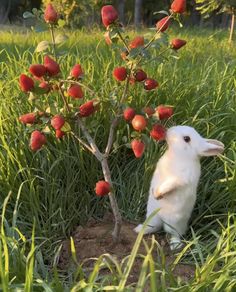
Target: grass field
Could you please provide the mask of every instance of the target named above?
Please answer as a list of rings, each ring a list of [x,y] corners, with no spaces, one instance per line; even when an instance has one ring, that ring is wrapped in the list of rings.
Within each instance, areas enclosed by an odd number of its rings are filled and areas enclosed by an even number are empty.
[[[135,251],[122,267],[119,263],[112,271],[110,277],[102,278],[99,274],[100,269],[106,265],[111,266],[112,261],[99,259],[90,275],[77,267],[59,273],[52,267],[57,260],[61,241],[69,236],[76,226],[84,223],[92,216],[100,218],[109,207],[107,199],[97,199],[94,194],[94,183],[103,176],[100,167],[96,160],[71,139],[67,138],[59,142],[49,138],[48,146],[35,154],[30,151],[28,145],[28,133],[17,120],[20,115],[32,110],[32,106],[23,93],[18,89],[18,77],[32,63],[41,62],[42,55],[33,52],[39,41],[50,37],[44,34],[0,32],[0,93],[2,101],[0,107],[0,196],[3,216],[1,229],[0,258],[1,290],[16,289],[28,291],[68,291],[74,287],[72,291],[104,291],[106,286],[111,291],[141,291],[150,280],[152,291],[224,291],[236,291],[236,223],[235,219],[236,179],[236,47],[227,45],[227,32],[199,31],[195,30],[172,31],[171,35],[186,39],[189,44],[180,51],[179,58],[160,65],[147,66],[146,71],[161,83],[158,91],[147,93],[139,88],[132,89],[130,93],[132,106],[140,108],[146,105],[170,104],[175,107],[174,123],[193,126],[205,137],[218,139],[226,145],[225,154],[217,158],[207,158],[202,160],[202,174],[199,187],[198,198],[191,221],[191,225],[186,238],[188,245],[177,257],[176,261],[196,264],[195,277],[187,283],[173,277],[171,270],[156,262],[150,251],[144,259],[144,263],[136,290],[134,285],[126,286],[126,281]],[[132,220],[140,220],[144,217],[149,184],[153,168],[164,149],[152,141],[143,159],[137,160],[129,155],[124,141],[127,131],[125,123],[120,123],[116,142],[121,146],[110,158],[110,163],[118,201],[123,217]],[[66,52],[60,58],[63,73],[69,73],[71,67],[77,62],[83,65],[86,81],[105,101],[116,84],[111,77],[113,67],[121,63],[121,59],[104,44],[101,32],[69,32],[69,39],[60,49]],[[104,133],[108,135],[110,116],[109,111],[102,111],[93,122],[93,133],[100,147],[104,146]],[[157,249],[164,262],[161,248],[154,241],[152,249]],[[4,199],[8,196],[7,206],[3,205]]]

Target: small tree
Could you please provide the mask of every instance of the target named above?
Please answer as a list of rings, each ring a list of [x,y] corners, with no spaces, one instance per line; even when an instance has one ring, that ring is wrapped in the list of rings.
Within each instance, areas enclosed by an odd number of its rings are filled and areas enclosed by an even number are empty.
[[[95,189],[97,196],[103,196],[108,195],[115,220],[115,226],[113,232],[114,241],[118,241],[121,228],[122,220],[115,195],[115,191],[109,166],[109,159],[113,145],[117,126],[123,117],[135,131],[131,135],[133,139],[130,144],[135,156],[139,158],[143,155],[147,142],[145,142],[149,136],[157,141],[165,139],[165,128],[162,123],[173,115],[173,110],[171,106],[159,105],[156,109],[149,107],[139,111],[127,106],[130,86],[138,86],[145,91],[156,90],[159,85],[155,79],[148,77],[143,68],[151,62],[157,61],[162,62],[168,55],[175,54],[187,42],[180,39],[173,39],[169,44],[165,32],[173,20],[179,18],[179,14],[184,12],[186,4],[184,0],[175,0],[172,4],[170,12],[163,12],[167,15],[156,23],[156,31],[150,40],[145,40],[143,36],[137,36],[130,41],[124,34],[123,28],[119,22],[117,11],[110,5],[104,6],[101,11],[102,21],[107,30],[105,34],[105,40],[112,48],[118,51],[125,64],[113,70],[113,77],[120,84],[119,88],[123,88],[122,93],[115,98],[110,98],[109,107],[112,114],[108,137],[102,137],[103,142],[107,138],[106,146],[104,150],[99,149],[97,141],[92,135],[92,115],[99,114],[99,110],[102,106],[102,101],[93,90],[83,82],[84,71],[80,64],[75,64],[68,76],[64,76],[60,68],[56,45],[62,38],[55,35],[55,29],[58,24],[58,13],[51,4],[47,5],[44,15],[34,11],[35,15],[47,24],[51,33],[51,44],[45,41],[39,44],[37,50],[44,53],[43,64],[33,64],[28,68],[32,78],[25,74],[20,74],[20,87],[22,91],[29,95],[34,111],[23,115],[19,119],[24,124],[28,124],[32,126],[30,142],[30,148],[34,151],[40,150],[47,141],[46,136],[55,131],[56,138],[61,139],[67,134],[72,136],[83,147],[94,155],[101,164],[104,179],[97,183]],[[78,103],[84,98],[84,90],[90,99],[78,107]],[[60,97],[61,103],[47,97],[54,93]],[[48,45],[51,49],[53,57],[48,54]],[[77,133],[79,125],[81,134]],[[144,132],[148,132],[148,137]]]
[[[221,13],[225,12],[231,15],[231,22],[229,39],[229,43],[231,43],[233,39],[234,29],[235,23],[236,5],[236,1],[234,0],[196,0],[196,3],[200,5],[199,6],[197,9],[206,17],[210,17],[208,16],[213,12],[218,11],[216,12]]]

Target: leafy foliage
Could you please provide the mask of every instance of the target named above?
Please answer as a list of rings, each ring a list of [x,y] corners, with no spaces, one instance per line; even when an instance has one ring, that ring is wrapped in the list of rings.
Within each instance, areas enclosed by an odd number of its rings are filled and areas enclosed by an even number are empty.
[[[227,12],[231,14],[236,13],[236,4],[235,0],[196,0],[196,3],[199,4],[199,7],[197,7],[198,11],[199,9],[201,13],[206,15],[207,16],[215,11],[216,11],[219,13],[223,12]]]

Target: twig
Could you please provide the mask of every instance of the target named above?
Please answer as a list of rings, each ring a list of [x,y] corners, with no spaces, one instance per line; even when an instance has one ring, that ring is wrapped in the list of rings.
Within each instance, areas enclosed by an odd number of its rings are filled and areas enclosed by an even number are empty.
[[[80,142],[78,143],[80,143],[87,149],[91,152],[93,153],[94,152],[92,148],[85,142],[72,131],[70,132],[73,137],[77,140]]]
[[[119,109],[119,111],[115,117],[114,118],[111,124],[109,133],[108,140],[105,152],[106,157],[108,156],[111,150],[113,143],[115,130],[119,121],[121,114],[121,109]],[[121,105],[126,97],[128,91],[129,85],[129,81],[131,73],[132,67],[131,67],[129,75],[127,77],[125,86],[120,102]]]
[[[56,62],[57,61],[56,46],[55,41],[54,30],[53,25],[50,25],[50,30],[52,42],[53,47],[53,51]]]
[[[68,104],[68,102],[67,102],[61,87],[61,83],[59,86],[59,91],[63,100],[65,106],[68,112],[72,111],[71,110]]]
[[[102,162],[102,161],[104,157],[104,156],[100,151],[97,146],[94,140],[90,134],[89,133],[86,127],[83,123],[81,119],[78,117],[77,116],[77,121],[81,129],[89,144],[92,151],[91,151],[100,162]]]
[[[170,47],[169,47],[165,49],[161,52],[155,57],[151,59],[150,59],[144,63],[141,64],[144,65],[148,64],[148,63],[153,61],[157,59],[164,53],[170,49],[172,48]]]
[[[125,40],[120,32],[121,31],[118,31],[118,35],[123,43],[127,51],[129,52],[130,50]]]
[[[164,26],[165,26],[168,21],[172,18],[173,12],[171,12],[171,13],[163,24],[156,32],[153,37],[144,47],[144,49],[147,49],[155,39],[157,34],[159,34]]]

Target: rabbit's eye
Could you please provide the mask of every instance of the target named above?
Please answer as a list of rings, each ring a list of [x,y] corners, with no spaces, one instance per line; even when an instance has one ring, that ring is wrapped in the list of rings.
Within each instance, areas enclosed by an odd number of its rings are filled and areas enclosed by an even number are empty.
[[[189,136],[185,136],[183,137],[185,142],[188,143],[191,141],[191,140]]]

